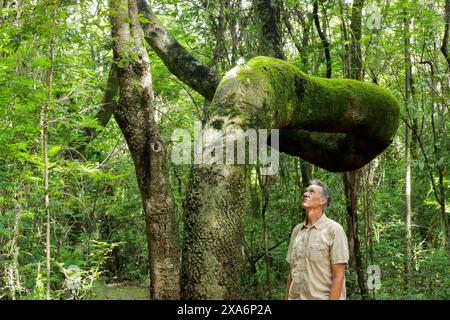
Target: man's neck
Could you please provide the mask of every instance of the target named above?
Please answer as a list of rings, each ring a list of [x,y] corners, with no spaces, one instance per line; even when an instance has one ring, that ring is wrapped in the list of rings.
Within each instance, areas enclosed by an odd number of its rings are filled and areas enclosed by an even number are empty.
[[[312,208],[306,212],[307,214],[307,227],[311,227],[313,225],[322,217],[323,213],[323,209],[321,208]]]

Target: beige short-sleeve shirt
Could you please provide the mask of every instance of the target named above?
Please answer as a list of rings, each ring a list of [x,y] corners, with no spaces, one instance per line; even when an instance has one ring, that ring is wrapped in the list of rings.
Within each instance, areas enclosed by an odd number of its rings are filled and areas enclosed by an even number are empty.
[[[305,222],[300,224],[295,227],[292,233],[286,260],[290,265],[290,269],[292,281],[289,291],[289,299],[312,300],[328,300],[332,282],[332,277],[331,264],[348,263],[349,255],[347,238],[342,226],[333,220],[328,218],[323,214],[321,218],[312,226],[308,228]],[[340,299],[346,300],[345,279],[344,279],[344,284]]]

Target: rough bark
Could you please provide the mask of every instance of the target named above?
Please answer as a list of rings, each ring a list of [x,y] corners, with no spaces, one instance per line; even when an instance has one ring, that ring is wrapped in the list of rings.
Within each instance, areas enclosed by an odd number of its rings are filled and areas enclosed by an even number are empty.
[[[217,72],[219,59],[221,57],[222,49],[222,45],[224,33],[224,16],[225,4],[223,0],[219,0],[219,14],[217,20],[216,36],[215,47],[213,56],[210,68],[216,72]],[[205,98],[203,106],[202,115],[202,126],[206,123],[209,117],[210,111],[210,100]],[[215,20],[211,22],[215,25]]]
[[[186,233],[183,254],[182,279],[182,296],[187,299],[229,299],[239,297],[240,272],[242,267],[243,233],[243,204],[247,193],[244,175],[245,168],[239,167],[221,167],[218,173],[214,168],[195,165],[191,173],[190,186],[186,201],[187,205],[185,229]],[[284,57],[282,52],[281,37],[278,26],[277,8],[269,1],[254,1],[253,8],[257,18],[259,42],[259,50],[270,56]],[[223,177],[227,177],[224,185],[219,188],[211,187],[208,182],[213,181],[221,181]],[[221,3],[216,39],[220,38],[223,3]],[[238,125],[230,124],[229,128],[243,128]],[[204,180],[209,187],[203,188]],[[213,103],[213,113],[217,104]],[[217,41],[216,48],[221,43]],[[209,115],[205,114],[205,120]],[[227,178],[231,175],[235,178]],[[213,193],[209,193],[212,189]]]
[[[21,286],[19,270],[19,247],[18,242],[20,234],[20,228],[21,216],[22,210],[19,201],[19,192],[14,195],[14,207],[15,215],[13,231],[10,249],[9,256],[12,261],[7,267],[8,286],[10,291],[12,300],[16,300],[16,294],[22,290]]]
[[[244,211],[243,204],[246,196],[243,166],[209,165],[195,165],[191,173],[186,200],[185,224],[186,232],[183,254],[182,276],[181,285],[183,299],[239,299],[239,283],[242,260],[243,232],[242,228]]]
[[[141,23],[145,35],[145,39],[169,70],[173,74],[183,82],[206,98],[211,101],[213,99],[214,93],[221,78],[214,70],[203,64],[186,50],[157,20],[153,15],[150,7],[146,0],[139,0],[139,10],[148,21]]]
[[[281,8],[282,12],[283,20],[287,30],[292,40],[300,55],[303,57],[302,53],[304,49],[301,42],[297,37],[293,26],[290,20],[290,13],[287,8],[283,7]]]
[[[49,114],[48,116],[49,108],[49,104],[51,103],[53,96],[54,63],[55,57],[54,50],[55,42],[54,37],[52,37],[50,47],[50,64],[48,84],[48,100],[44,105],[41,112],[41,119],[42,131],[41,133],[44,163],[44,210],[46,218],[46,299],[50,300],[51,298],[50,290],[51,288],[51,224],[49,193],[49,167],[48,150]]]
[[[411,269],[411,148],[411,133],[409,127],[405,124],[405,244],[404,271],[405,289],[407,290],[409,286],[408,281]],[[410,50],[409,21],[406,8],[404,10],[404,51],[405,73],[405,103],[406,113],[410,116],[411,91],[412,87],[411,85],[412,81],[412,70]]]
[[[153,98],[150,69],[150,61],[143,43],[143,33],[138,20],[138,12],[136,0],[111,0],[112,16],[111,15],[114,58],[118,66],[118,74],[120,93],[120,100],[114,112],[114,116],[127,142],[134,164],[139,187],[141,193],[146,222],[151,284],[150,291],[152,299],[178,299],[180,290],[179,283],[180,266],[179,260],[178,225],[175,205],[168,178],[166,162],[166,148],[165,143],[159,134],[153,115],[152,102]]]

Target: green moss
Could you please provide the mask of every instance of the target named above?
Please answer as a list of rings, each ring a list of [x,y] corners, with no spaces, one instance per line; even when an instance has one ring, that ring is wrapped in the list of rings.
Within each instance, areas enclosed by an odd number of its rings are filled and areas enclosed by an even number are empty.
[[[229,121],[224,124],[239,124],[241,128],[292,129],[330,133],[342,133],[350,135],[355,140],[351,143],[360,147],[348,152],[359,152],[361,148],[361,137],[366,138],[368,144],[384,145],[392,139],[398,127],[399,121],[399,105],[393,96],[386,90],[376,85],[349,79],[328,79],[310,76],[304,73],[293,65],[285,61],[268,57],[255,57],[241,67],[237,67],[227,74],[217,89],[213,102],[219,108],[215,116],[226,117]],[[345,150],[341,143],[338,152],[333,145],[317,141],[317,145],[311,147],[324,148],[328,154],[337,154]],[[369,151],[370,157],[374,156]]]
[[[216,94],[219,98],[222,111],[221,115],[234,115],[239,114],[249,120],[253,118],[256,112],[264,112],[266,117],[261,124],[266,127],[287,128],[316,128],[320,130],[334,132],[344,132],[378,137],[387,139],[392,137],[398,125],[399,108],[395,99],[387,90],[375,85],[349,79],[326,79],[307,75],[291,64],[282,60],[268,57],[256,57],[224,78],[218,89]]]

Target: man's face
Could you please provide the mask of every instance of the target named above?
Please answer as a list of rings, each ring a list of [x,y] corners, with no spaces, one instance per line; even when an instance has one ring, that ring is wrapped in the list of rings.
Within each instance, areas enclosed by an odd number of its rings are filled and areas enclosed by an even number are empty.
[[[303,194],[302,197],[302,208],[307,209],[312,209],[320,207],[324,205],[327,201],[325,197],[323,196],[322,191],[322,187],[317,185],[310,185]]]

